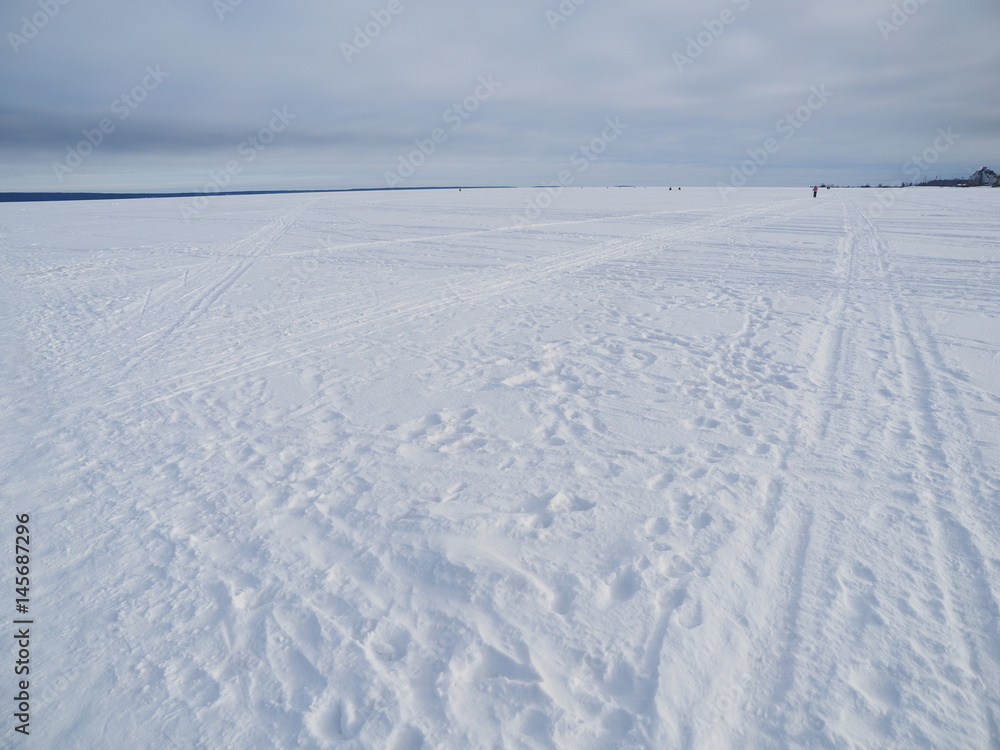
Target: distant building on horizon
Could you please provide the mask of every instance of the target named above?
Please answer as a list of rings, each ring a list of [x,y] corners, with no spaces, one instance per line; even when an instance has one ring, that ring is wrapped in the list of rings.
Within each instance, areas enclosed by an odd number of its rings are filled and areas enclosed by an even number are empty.
[[[983,186],[1000,187],[1000,175],[988,168],[984,166],[971,175],[967,183],[970,186]]]

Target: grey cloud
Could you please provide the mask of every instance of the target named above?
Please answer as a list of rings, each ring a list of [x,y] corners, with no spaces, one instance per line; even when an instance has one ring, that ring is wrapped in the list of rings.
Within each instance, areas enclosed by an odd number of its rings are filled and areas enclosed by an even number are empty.
[[[560,3],[519,0],[458,4],[441,0],[402,0],[383,29],[389,0],[329,4],[308,0],[286,6],[243,0],[220,18],[211,0],[152,0],[141,5],[115,0],[70,0],[15,54],[9,40],[39,8],[38,0],[13,0],[0,9],[0,25],[9,46],[0,50],[0,156],[9,164],[4,181],[51,185],[50,163],[97,121],[112,115],[114,101],[141,83],[146,67],[160,65],[171,77],[146,97],[72,177],[98,181],[127,165],[132,176],[174,162],[193,181],[265,123],[273,107],[287,107],[297,119],[270,147],[268,180],[280,173],[283,185],[320,180],[325,169],[334,188],[377,183],[395,160],[442,123],[444,111],[475,91],[479,76],[493,76],[503,85],[452,133],[416,179],[420,182],[471,183],[484,174],[506,184],[529,184],[544,178],[612,115],[630,124],[629,134],[611,147],[593,172],[615,183],[710,183],[773,131],[777,120],[804,103],[812,86],[826,86],[837,93],[755,178],[758,185],[797,183],[803,170],[824,169],[853,181],[886,179],[940,127],[951,126],[964,135],[940,166],[942,170],[1000,157],[996,83],[1000,57],[996,40],[1000,9],[990,0],[908,2],[916,11],[887,36],[879,21],[891,21],[897,1],[846,0],[835,5],[786,0],[724,0],[715,4],[588,0],[552,27]],[[354,44],[374,22],[378,34],[348,56],[343,45]],[[685,66],[676,62],[699,39],[710,42]],[[724,9],[735,20],[719,27]]]

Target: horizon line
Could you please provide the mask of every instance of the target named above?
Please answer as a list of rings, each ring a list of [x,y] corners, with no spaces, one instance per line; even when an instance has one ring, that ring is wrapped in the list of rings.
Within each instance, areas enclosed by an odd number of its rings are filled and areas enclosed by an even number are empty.
[[[441,190],[537,189],[556,188],[552,185],[455,185],[448,186],[372,187],[340,188],[278,189],[207,192],[201,191],[169,192],[162,193],[146,191],[126,192],[70,191],[65,192],[49,191],[28,191],[0,192],[0,203],[25,202],[107,200],[145,199],[267,195],[317,194],[326,193],[375,192]],[[603,186],[576,186],[582,189],[632,189],[661,188],[670,189],[676,186],[679,190],[685,186],[653,185],[607,185]],[[906,187],[936,187],[929,185],[830,185],[822,184],[826,188],[847,188],[870,189],[875,188],[902,189]],[[798,185],[755,187],[747,186],[733,189],[795,189],[803,187]],[[711,186],[686,186],[690,189],[718,189]]]

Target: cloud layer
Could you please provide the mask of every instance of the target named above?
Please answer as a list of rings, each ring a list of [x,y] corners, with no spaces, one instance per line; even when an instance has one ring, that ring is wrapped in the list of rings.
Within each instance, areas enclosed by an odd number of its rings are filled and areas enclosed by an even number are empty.
[[[757,157],[747,183],[763,186],[817,182],[902,181],[908,160],[932,147],[940,127],[960,136],[928,166],[928,176],[961,174],[1000,157],[1000,44],[1000,8],[995,1],[845,0],[834,5],[787,0],[720,0],[716,3],[584,0],[486,0],[472,5],[433,0],[371,0],[336,4],[306,0],[282,6],[257,0],[152,0],[140,4],[110,0],[10,0],[0,11],[5,46],[0,49],[0,189],[197,189],[236,161],[231,188],[374,187],[413,167],[405,185],[538,184],[552,182],[578,149],[599,140],[607,118],[618,118],[628,129],[595,158],[579,184],[715,185]],[[274,111],[287,113],[285,127],[273,128]],[[828,94],[818,107],[815,90]]]

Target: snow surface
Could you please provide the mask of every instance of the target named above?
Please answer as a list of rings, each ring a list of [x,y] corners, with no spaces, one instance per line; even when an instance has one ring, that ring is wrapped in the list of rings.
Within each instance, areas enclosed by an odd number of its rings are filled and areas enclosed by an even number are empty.
[[[739,190],[724,203],[716,189],[570,189],[527,227],[511,226],[538,190],[439,191],[218,198],[188,223],[175,199],[0,205],[0,392],[5,550],[13,550],[14,513],[32,513],[32,737],[21,743],[7,722],[2,745],[53,748],[1000,748],[1000,375],[1000,191],[968,190]]]

